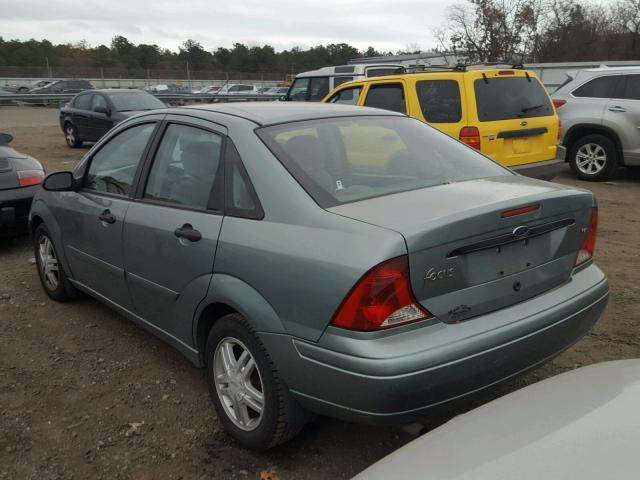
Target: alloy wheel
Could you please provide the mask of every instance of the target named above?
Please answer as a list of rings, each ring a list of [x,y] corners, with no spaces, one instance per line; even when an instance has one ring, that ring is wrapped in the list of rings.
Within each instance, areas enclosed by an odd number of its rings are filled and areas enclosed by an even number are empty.
[[[65,132],[65,137],[68,145],[72,146],[74,145],[76,141],[75,134],[73,127],[69,125],[69,126],[66,127]]]
[[[581,146],[576,153],[576,166],[581,173],[588,175],[595,175],[602,171],[606,164],[607,160],[606,152],[603,147],[595,143],[588,143]]]
[[[262,419],[264,410],[264,388],[261,376],[254,358],[250,351],[240,340],[230,337],[225,337],[218,345],[215,352],[213,361],[214,379],[217,394],[228,417],[238,428],[247,431],[255,430],[259,425]]]
[[[38,253],[40,262],[40,270],[44,281],[48,289],[52,291],[57,289],[59,284],[59,277],[58,264],[53,245],[48,236],[42,236],[39,241],[38,248]]]

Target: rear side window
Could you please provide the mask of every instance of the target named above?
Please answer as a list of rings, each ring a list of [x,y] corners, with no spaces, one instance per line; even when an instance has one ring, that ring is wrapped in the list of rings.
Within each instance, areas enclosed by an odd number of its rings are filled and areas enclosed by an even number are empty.
[[[226,157],[225,174],[226,178],[225,199],[225,214],[237,217],[255,219],[261,219],[265,216],[258,198],[237,150],[232,141],[228,138],[226,146]]]
[[[477,113],[480,121],[497,121],[501,120],[548,116],[552,116],[554,111],[548,96],[543,86],[535,78],[521,77],[500,78],[492,77],[484,79],[478,79],[474,81],[474,87],[477,106]]]
[[[397,73],[401,73],[402,69],[401,67],[386,67],[382,68],[373,68],[367,69],[366,74],[367,77],[375,77],[379,76],[392,75]]]
[[[92,100],[93,95],[87,94],[83,95],[81,95],[76,98],[74,102],[74,108],[82,110],[91,110],[91,106]]]
[[[308,101],[321,101],[329,92],[329,77],[317,77],[316,78],[312,78],[310,83]]]
[[[353,80],[353,77],[334,77],[334,88],[337,87],[342,84]]]
[[[382,84],[372,85],[369,89],[364,104],[366,106],[378,108],[404,113],[406,112],[406,106],[403,86],[399,83],[392,84]]]
[[[421,109],[425,119],[431,123],[455,123],[460,121],[462,117],[460,89],[457,81],[453,80],[423,80],[416,83],[416,88]]]
[[[640,100],[640,75],[627,75],[626,78],[626,83],[623,98],[633,100]]]
[[[357,105],[362,88],[363,87],[355,87],[351,88],[347,88],[333,95],[329,101],[329,103],[333,103],[353,105]]]
[[[612,98],[614,94],[617,85],[621,77],[620,75],[611,75],[595,78],[589,81],[576,89],[571,94],[576,97],[597,98]]]

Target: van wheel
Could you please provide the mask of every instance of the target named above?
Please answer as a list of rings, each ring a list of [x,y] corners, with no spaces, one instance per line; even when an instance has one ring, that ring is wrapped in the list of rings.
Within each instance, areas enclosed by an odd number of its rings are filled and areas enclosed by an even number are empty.
[[[570,167],[578,178],[589,181],[599,181],[604,180],[610,177],[617,167],[618,163],[618,156],[614,142],[609,138],[603,135],[597,134],[591,134],[580,138],[574,144],[571,149],[569,156]]]
[[[67,123],[64,128],[65,138],[67,145],[71,148],[77,148],[81,147],[83,142],[78,137],[78,133],[76,128],[72,123]]]
[[[299,432],[306,422],[306,413],[291,396],[287,388],[282,382],[265,348],[242,315],[235,313],[224,316],[214,323],[207,340],[205,354],[208,388],[219,419],[227,433],[245,447],[258,450],[266,450],[289,440]]]
[[[34,250],[39,277],[42,285],[48,296],[54,300],[64,302],[78,297],[82,294],[70,283],[62,265],[59,261],[57,251],[47,228],[44,224],[40,224],[36,229],[33,236]]]

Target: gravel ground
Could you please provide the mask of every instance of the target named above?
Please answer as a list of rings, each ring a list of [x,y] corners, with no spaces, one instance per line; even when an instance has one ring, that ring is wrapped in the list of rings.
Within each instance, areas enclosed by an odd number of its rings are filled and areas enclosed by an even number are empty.
[[[313,421],[295,441],[267,453],[254,453],[241,448],[223,433],[208,397],[203,372],[196,369],[175,350],[89,297],[66,305],[49,301],[39,284],[28,237],[0,240],[0,479],[154,479],[258,478],[263,480],[348,478],[414,438],[400,429],[368,427],[322,418]],[[565,353],[544,367],[495,390],[435,412],[425,421],[429,429],[491,398],[560,372],[600,361],[640,357],[639,313],[640,293],[640,256],[637,250],[640,228],[638,209],[640,189],[638,172],[623,170],[610,182],[594,184],[576,181],[567,170],[556,181],[592,189],[599,199],[601,217],[596,260],[609,276],[611,287],[610,307],[591,333]],[[14,147],[41,160],[48,172],[71,169],[87,149],[68,149],[58,126],[55,109],[0,107],[0,130],[14,134]]]

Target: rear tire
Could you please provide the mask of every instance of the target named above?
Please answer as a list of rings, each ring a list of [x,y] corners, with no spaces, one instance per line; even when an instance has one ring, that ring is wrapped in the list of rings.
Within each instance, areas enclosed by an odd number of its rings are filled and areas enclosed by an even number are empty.
[[[74,125],[70,123],[65,123],[64,130],[65,138],[67,145],[71,148],[77,148],[81,147],[83,142],[79,139],[77,129]]]
[[[227,433],[248,449],[267,450],[292,438],[299,432],[307,421],[308,415],[293,398],[280,378],[264,346],[242,315],[235,313],[224,316],[215,322],[208,336],[205,353],[205,362],[209,391],[219,419]]]
[[[578,178],[589,181],[600,181],[605,180],[610,177],[618,166],[618,155],[615,144],[610,138],[600,134],[591,134],[580,138],[572,145],[569,152],[568,159],[571,169]]]
[[[63,302],[78,298],[81,294],[69,281],[62,265],[59,261],[59,257],[57,251],[50,234],[45,224],[40,224],[36,229],[33,236],[34,252],[40,280],[45,291],[50,298],[57,301]]]

